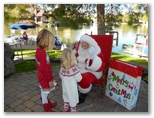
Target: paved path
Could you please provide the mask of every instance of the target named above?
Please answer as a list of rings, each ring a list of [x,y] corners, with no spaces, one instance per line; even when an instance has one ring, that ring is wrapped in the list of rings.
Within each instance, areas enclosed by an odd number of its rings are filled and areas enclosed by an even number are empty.
[[[43,110],[41,102],[39,98],[40,98],[40,91],[38,85],[36,71],[32,71],[34,72],[22,73],[18,74],[16,73],[14,74],[9,77],[5,78],[4,83],[4,112],[43,112]],[[125,108],[117,103],[106,96],[102,99],[100,95],[100,87],[93,87],[86,100],[83,104],[77,106],[77,111],[80,112],[148,112],[148,84],[143,81],[141,81],[141,83],[140,90],[136,107],[131,110],[130,111]],[[59,67],[54,67],[52,71],[53,71],[53,75],[58,83],[59,84],[59,88],[55,91],[51,92],[49,96],[50,100],[53,101],[57,101],[58,105],[54,108],[52,109],[58,112],[62,112],[63,110],[63,104],[61,86],[61,80],[60,80],[58,72],[59,72]]]

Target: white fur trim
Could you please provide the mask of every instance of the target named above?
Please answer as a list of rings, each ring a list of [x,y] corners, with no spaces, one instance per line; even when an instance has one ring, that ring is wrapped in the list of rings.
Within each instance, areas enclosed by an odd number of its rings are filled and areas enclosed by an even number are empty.
[[[97,71],[101,66],[103,62],[102,61],[98,56],[94,56],[96,57],[94,58],[91,66],[87,66],[90,64],[87,64],[86,67],[87,69],[93,71]],[[89,63],[89,59],[88,62]]]
[[[96,74],[95,75],[97,79],[100,79],[102,77],[103,73],[103,71],[99,72],[95,72]]]
[[[80,39],[81,42],[84,41],[88,43],[89,43],[90,46],[94,47],[96,51],[96,55],[100,53],[101,51],[101,50],[98,44],[95,40],[95,38],[94,40],[91,36],[87,35],[82,35]]]
[[[80,72],[81,74],[89,72],[93,74],[93,76],[94,74],[96,78],[99,79],[102,77],[103,73],[103,71],[99,72],[95,72],[85,69],[80,69]]]
[[[81,88],[78,84],[79,92],[83,93],[87,93],[90,92],[91,88],[92,88],[92,84],[87,88],[85,89]]]

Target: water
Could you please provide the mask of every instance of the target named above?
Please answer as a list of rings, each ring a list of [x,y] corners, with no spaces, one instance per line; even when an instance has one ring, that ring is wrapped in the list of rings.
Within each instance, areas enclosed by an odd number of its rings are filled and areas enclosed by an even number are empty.
[[[140,33],[138,34],[143,34],[148,35],[148,28],[145,27],[147,26],[139,27],[138,29],[134,29],[124,24],[125,25],[120,25],[122,26],[116,29],[119,33],[119,39],[118,43],[119,41],[118,46],[117,48],[113,48],[112,51],[114,52],[125,53],[123,52],[122,51],[122,45],[125,44],[130,45],[134,45],[136,37],[136,34]],[[144,52],[147,56],[148,54],[148,46],[145,46]]]
[[[148,27],[146,26],[139,27],[135,29],[125,24],[122,24],[119,28],[115,28],[114,31],[117,31],[119,34],[118,42],[118,46],[112,48],[112,52],[125,53],[122,50],[122,45],[125,44],[130,45],[134,45],[135,40],[136,38],[136,34],[139,33],[148,35]],[[56,36],[60,37],[61,40],[68,45],[80,40],[81,35],[88,33],[86,34],[91,34],[92,31],[92,34],[97,34],[97,26],[95,23],[93,26],[89,27],[84,27],[81,29],[76,30],[68,28],[59,27],[58,29],[53,28],[49,28],[50,31]],[[5,39],[8,35],[12,35],[14,33],[18,35],[19,36],[21,36],[22,31],[18,31],[12,32],[11,31],[8,26],[4,28],[5,34],[4,32],[4,37]],[[38,28],[33,29],[29,29],[27,30],[27,34],[31,36],[36,36],[37,34],[42,28],[36,27]],[[146,46],[144,52],[144,53],[148,55],[148,46]],[[114,47],[116,44],[116,40],[114,40],[113,43]]]

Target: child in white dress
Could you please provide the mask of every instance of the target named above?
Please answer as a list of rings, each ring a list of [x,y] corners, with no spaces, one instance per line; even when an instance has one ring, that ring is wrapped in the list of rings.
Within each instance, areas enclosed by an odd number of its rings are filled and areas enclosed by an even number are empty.
[[[77,66],[77,63],[76,58],[72,50],[73,49],[65,48],[62,53],[61,62],[61,66],[59,74],[62,81],[62,92],[64,103],[64,112],[75,112],[76,110],[76,105],[78,104],[79,100],[77,84],[77,82],[81,81],[82,77],[79,70]]]

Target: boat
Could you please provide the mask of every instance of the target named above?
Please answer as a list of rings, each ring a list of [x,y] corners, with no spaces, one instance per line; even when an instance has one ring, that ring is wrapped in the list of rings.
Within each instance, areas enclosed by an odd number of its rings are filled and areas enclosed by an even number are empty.
[[[141,57],[148,58],[148,53],[145,53],[145,48],[148,48],[148,35],[144,34],[136,34],[135,42],[134,45],[128,44],[123,44],[122,47],[122,51],[129,54],[137,56],[141,58]]]

